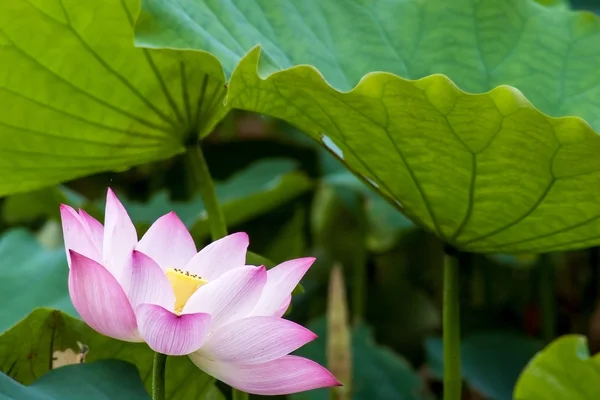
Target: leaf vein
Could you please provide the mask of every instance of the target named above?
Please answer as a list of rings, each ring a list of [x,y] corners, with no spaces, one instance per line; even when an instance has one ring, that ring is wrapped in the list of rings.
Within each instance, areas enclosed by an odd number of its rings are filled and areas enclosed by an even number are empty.
[[[412,168],[408,162],[403,152],[402,152],[390,133],[388,127],[382,125],[370,116],[345,101],[340,97],[336,99],[353,110],[358,114],[361,115],[382,129],[394,147],[401,160],[404,164],[408,173],[416,188],[430,217],[436,232],[441,239],[445,237],[436,218],[431,205],[423,189]]]
[[[458,239],[462,232],[469,222],[471,217],[474,206],[474,197],[476,181],[477,169],[477,164],[476,153],[471,153],[472,161],[472,167],[470,183],[469,190],[468,204],[465,216],[460,224],[451,237],[449,241],[455,241]]]
[[[125,143],[114,143],[102,142],[86,139],[82,137],[77,137],[75,138],[58,135],[43,131],[40,131],[15,125],[2,121],[0,121],[0,126],[3,126],[7,128],[19,130],[23,132],[34,135],[43,137],[47,137],[57,139],[61,139],[67,141],[91,144],[106,147],[118,148],[122,149]],[[156,143],[152,144],[147,143],[141,144],[135,144],[135,148],[155,147],[163,141],[156,140]]]
[[[64,11],[68,21],[68,25],[67,28],[72,32],[74,36],[84,47],[97,62],[104,67],[104,69],[114,76],[126,87],[131,91],[131,93],[145,104],[159,117],[174,127],[176,126],[175,122],[168,116],[158,109],[151,101],[141,94],[137,88],[126,78],[115,70],[99,55],[95,49],[90,46],[88,42],[84,40],[80,33],[72,26],[69,16],[64,6],[63,1],[65,0],[60,0],[60,4]]]
[[[185,67],[186,67],[184,62],[180,62],[179,65],[180,65],[181,87],[182,94],[186,116],[187,125],[192,127],[192,114],[190,101],[188,87],[187,76]]]
[[[8,39],[11,43],[14,50],[37,65],[57,79],[73,89],[74,90],[92,99],[98,103],[116,112],[126,116],[143,124],[149,127],[171,133],[166,128],[146,120],[127,111],[111,104],[97,97],[93,94],[75,85],[52,70],[32,56],[16,45],[12,40]]]
[[[70,118],[72,118],[79,121],[99,128],[126,134],[129,136],[134,136],[156,140],[160,140],[161,136],[126,129],[118,128],[87,119],[83,117],[52,106],[49,104],[44,103],[25,95],[21,93],[16,92],[11,89],[4,87],[0,87],[0,89],[6,91],[12,95],[20,97],[37,105]],[[171,133],[168,131],[162,131],[166,133]],[[159,128],[163,127],[156,127]]]
[[[156,66],[148,49],[144,48],[143,53],[158,82],[165,97],[170,106],[175,114],[176,118],[180,123],[184,123],[184,120],[180,111],[165,83],[164,79],[162,75]]]
[[[499,234],[520,223],[531,215],[547,197],[557,180],[552,170],[553,168],[553,161],[561,147],[559,144],[550,159],[550,176],[551,178],[545,189],[529,209],[528,209],[520,216],[511,222],[503,226],[485,234],[476,237],[463,242],[459,242],[458,245],[465,246]]]

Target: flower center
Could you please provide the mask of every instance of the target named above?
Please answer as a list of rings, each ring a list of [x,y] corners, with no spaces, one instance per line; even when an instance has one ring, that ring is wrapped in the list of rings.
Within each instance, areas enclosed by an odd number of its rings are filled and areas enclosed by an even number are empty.
[[[175,304],[174,309],[175,313],[180,314],[188,300],[197,289],[207,283],[209,282],[196,275],[180,269],[167,268],[166,275],[172,286],[175,297]]]

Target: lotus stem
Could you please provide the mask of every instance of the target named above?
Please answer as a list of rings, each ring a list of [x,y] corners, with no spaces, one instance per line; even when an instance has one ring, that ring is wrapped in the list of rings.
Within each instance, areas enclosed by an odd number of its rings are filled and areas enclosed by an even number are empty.
[[[189,148],[187,154],[190,165],[199,187],[200,192],[206,211],[209,220],[211,236],[213,241],[226,236],[228,232],[225,218],[219,203],[214,184],[211,176],[204,156],[199,143]],[[249,400],[249,395],[232,387],[232,400]]]
[[[443,358],[444,366],[443,370],[444,396],[444,400],[460,400],[462,393],[462,384],[460,358],[460,323],[459,300],[459,265],[457,257],[456,250],[452,248],[447,248],[444,263],[443,315]]]
[[[166,362],[167,356],[163,354],[157,352],[154,356],[152,374],[152,400],[165,400],[165,372]]]
[[[249,395],[246,393],[233,388],[232,389],[232,400],[247,400],[249,399]]]
[[[214,184],[211,176],[203,153],[199,144],[189,148],[187,154],[190,165],[199,187],[200,192],[206,211],[209,220],[211,236],[213,241],[221,238],[227,235],[227,228],[225,219],[218,200]]]

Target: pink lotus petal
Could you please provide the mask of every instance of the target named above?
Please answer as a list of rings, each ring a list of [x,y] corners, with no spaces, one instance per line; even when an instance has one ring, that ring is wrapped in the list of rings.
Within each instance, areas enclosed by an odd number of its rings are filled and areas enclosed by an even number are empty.
[[[226,323],[246,317],[255,306],[260,296],[267,279],[266,271],[264,266],[258,267],[243,266],[232,270],[199,288],[190,298],[183,309],[183,313],[193,313],[202,312],[211,314],[213,319],[211,329],[213,330]]]
[[[279,318],[282,317],[286,313],[291,303],[292,297],[290,294],[284,301],[282,306],[272,315]]]
[[[103,225],[98,221],[82,209],[79,209],[79,215],[83,225],[88,230],[94,244],[98,250],[99,254],[102,254],[104,229]]]
[[[284,262],[269,270],[267,274],[268,278],[262,295],[256,307],[250,315],[256,316],[267,315],[275,315],[279,314],[284,303],[306,272],[314,262],[316,258],[310,257],[291,260]]]
[[[215,362],[202,357],[197,353],[191,353],[190,358],[200,369],[235,388],[252,394],[265,395],[282,395],[300,392],[324,387],[341,386],[339,382],[329,371],[318,364],[308,359],[291,355],[285,356],[275,360],[260,364],[253,364],[249,365],[223,362]]]
[[[199,349],[202,345],[206,337],[211,320],[210,314],[200,313],[177,315],[158,305],[150,304],[140,304],[136,309],[138,320],[140,333],[151,349],[157,352],[168,355],[176,356],[189,354]]]
[[[195,244],[191,236],[186,227],[174,212],[170,212],[156,220],[139,242],[135,248],[146,254],[156,261],[162,269],[171,268],[183,269],[196,253],[196,249]]]
[[[275,317],[260,316],[241,319],[221,327],[213,332],[200,351],[208,359],[221,362],[233,362],[243,364],[256,364],[263,363],[277,359],[299,348],[317,337],[313,332],[291,321]]]
[[[68,282],[70,296],[75,308],[85,322],[95,330],[105,335],[121,340],[133,342],[141,341],[137,332],[136,318],[127,296],[118,282],[109,271],[95,261],[71,250],[70,255],[72,262]]]
[[[69,250],[74,250],[81,254],[96,261],[101,261],[101,255],[99,250],[94,243],[91,235],[89,229],[86,229],[79,214],[78,214],[68,205],[61,204],[60,209],[63,232],[68,263],[71,267],[71,259]]]
[[[247,233],[239,232],[227,236],[213,242],[204,248],[195,256],[191,260],[185,268],[187,270],[208,280],[212,280],[217,278],[228,271],[234,268],[240,267],[245,265],[246,255],[247,248],[249,244],[249,239]]]
[[[138,251],[134,250],[132,255],[131,274],[128,291],[128,296],[134,311],[139,304],[148,303],[157,304],[167,309],[172,311],[175,303],[175,296],[171,285],[167,277],[164,272],[153,259]]]
[[[137,234],[134,226],[131,220],[123,206],[111,189],[108,189],[106,203],[104,232],[103,245],[103,256],[104,264],[119,281],[122,274],[130,261],[131,253],[137,242]]]

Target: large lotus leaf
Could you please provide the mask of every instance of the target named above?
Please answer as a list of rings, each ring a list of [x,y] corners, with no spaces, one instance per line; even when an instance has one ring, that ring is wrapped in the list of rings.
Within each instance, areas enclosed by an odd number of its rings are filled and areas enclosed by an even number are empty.
[[[9,399],[45,400],[79,400],[83,398],[90,400],[150,400],[149,396],[141,382],[139,374],[135,367],[122,361],[110,360],[105,360],[92,363],[69,365],[49,372],[29,386],[23,385],[4,374],[0,374],[0,394]]]
[[[584,118],[596,129],[600,128],[600,77],[597,73],[600,39],[600,21],[594,14],[544,6],[531,0],[486,1],[402,0],[290,0],[282,2],[230,0],[144,0],[135,35],[139,46],[203,49],[217,55],[230,77],[228,97],[229,105],[275,116],[292,123],[335,153],[353,172],[417,222],[436,232],[442,239],[462,249],[477,252],[537,252],[583,247],[600,243],[600,215],[597,202],[600,179],[600,137],[580,118],[550,118],[568,115]]]
[[[0,371],[6,374],[22,384],[29,385],[52,369],[65,364],[75,362],[80,354],[87,352],[86,360],[90,362],[105,359],[118,359],[134,364],[138,369],[147,390],[151,390],[151,371],[154,352],[144,343],[128,343],[109,338],[98,334],[82,322],[56,310],[41,308],[35,310],[24,319],[0,336]],[[197,399],[224,400],[223,396],[213,384],[214,379],[202,372],[186,357],[169,357],[166,366],[166,399],[180,400]]]
[[[0,333],[5,331],[30,313],[32,309],[39,307],[48,307],[57,308],[72,315],[77,315],[69,297],[67,285],[68,266],[66,260],[64,248],[50,249],[43,247],[31,233],[24,229],[15,229],[3,233],[0,237],[0,301],[3,305],[0,309]]]
[[[139,0],[110,0],[95,2],[73,0],[17,1],[0,1],[0,144],[0,195],[29,190],[100,171],[125,169],[136,164],[169,157],[183,150],[183,142],[195,136],[207,134],[226,112],[223,101],[225,91],[223,75],[219,63],[206,53],[140,49],[133,46],[133,23],[139,11]]]
[[[514,400],[590,400],[600,398],[600,354],[590,358],[586,337],[576,335],[568,335],[557,339],[536,355],[529,363],[519,378],[514,393]]]

